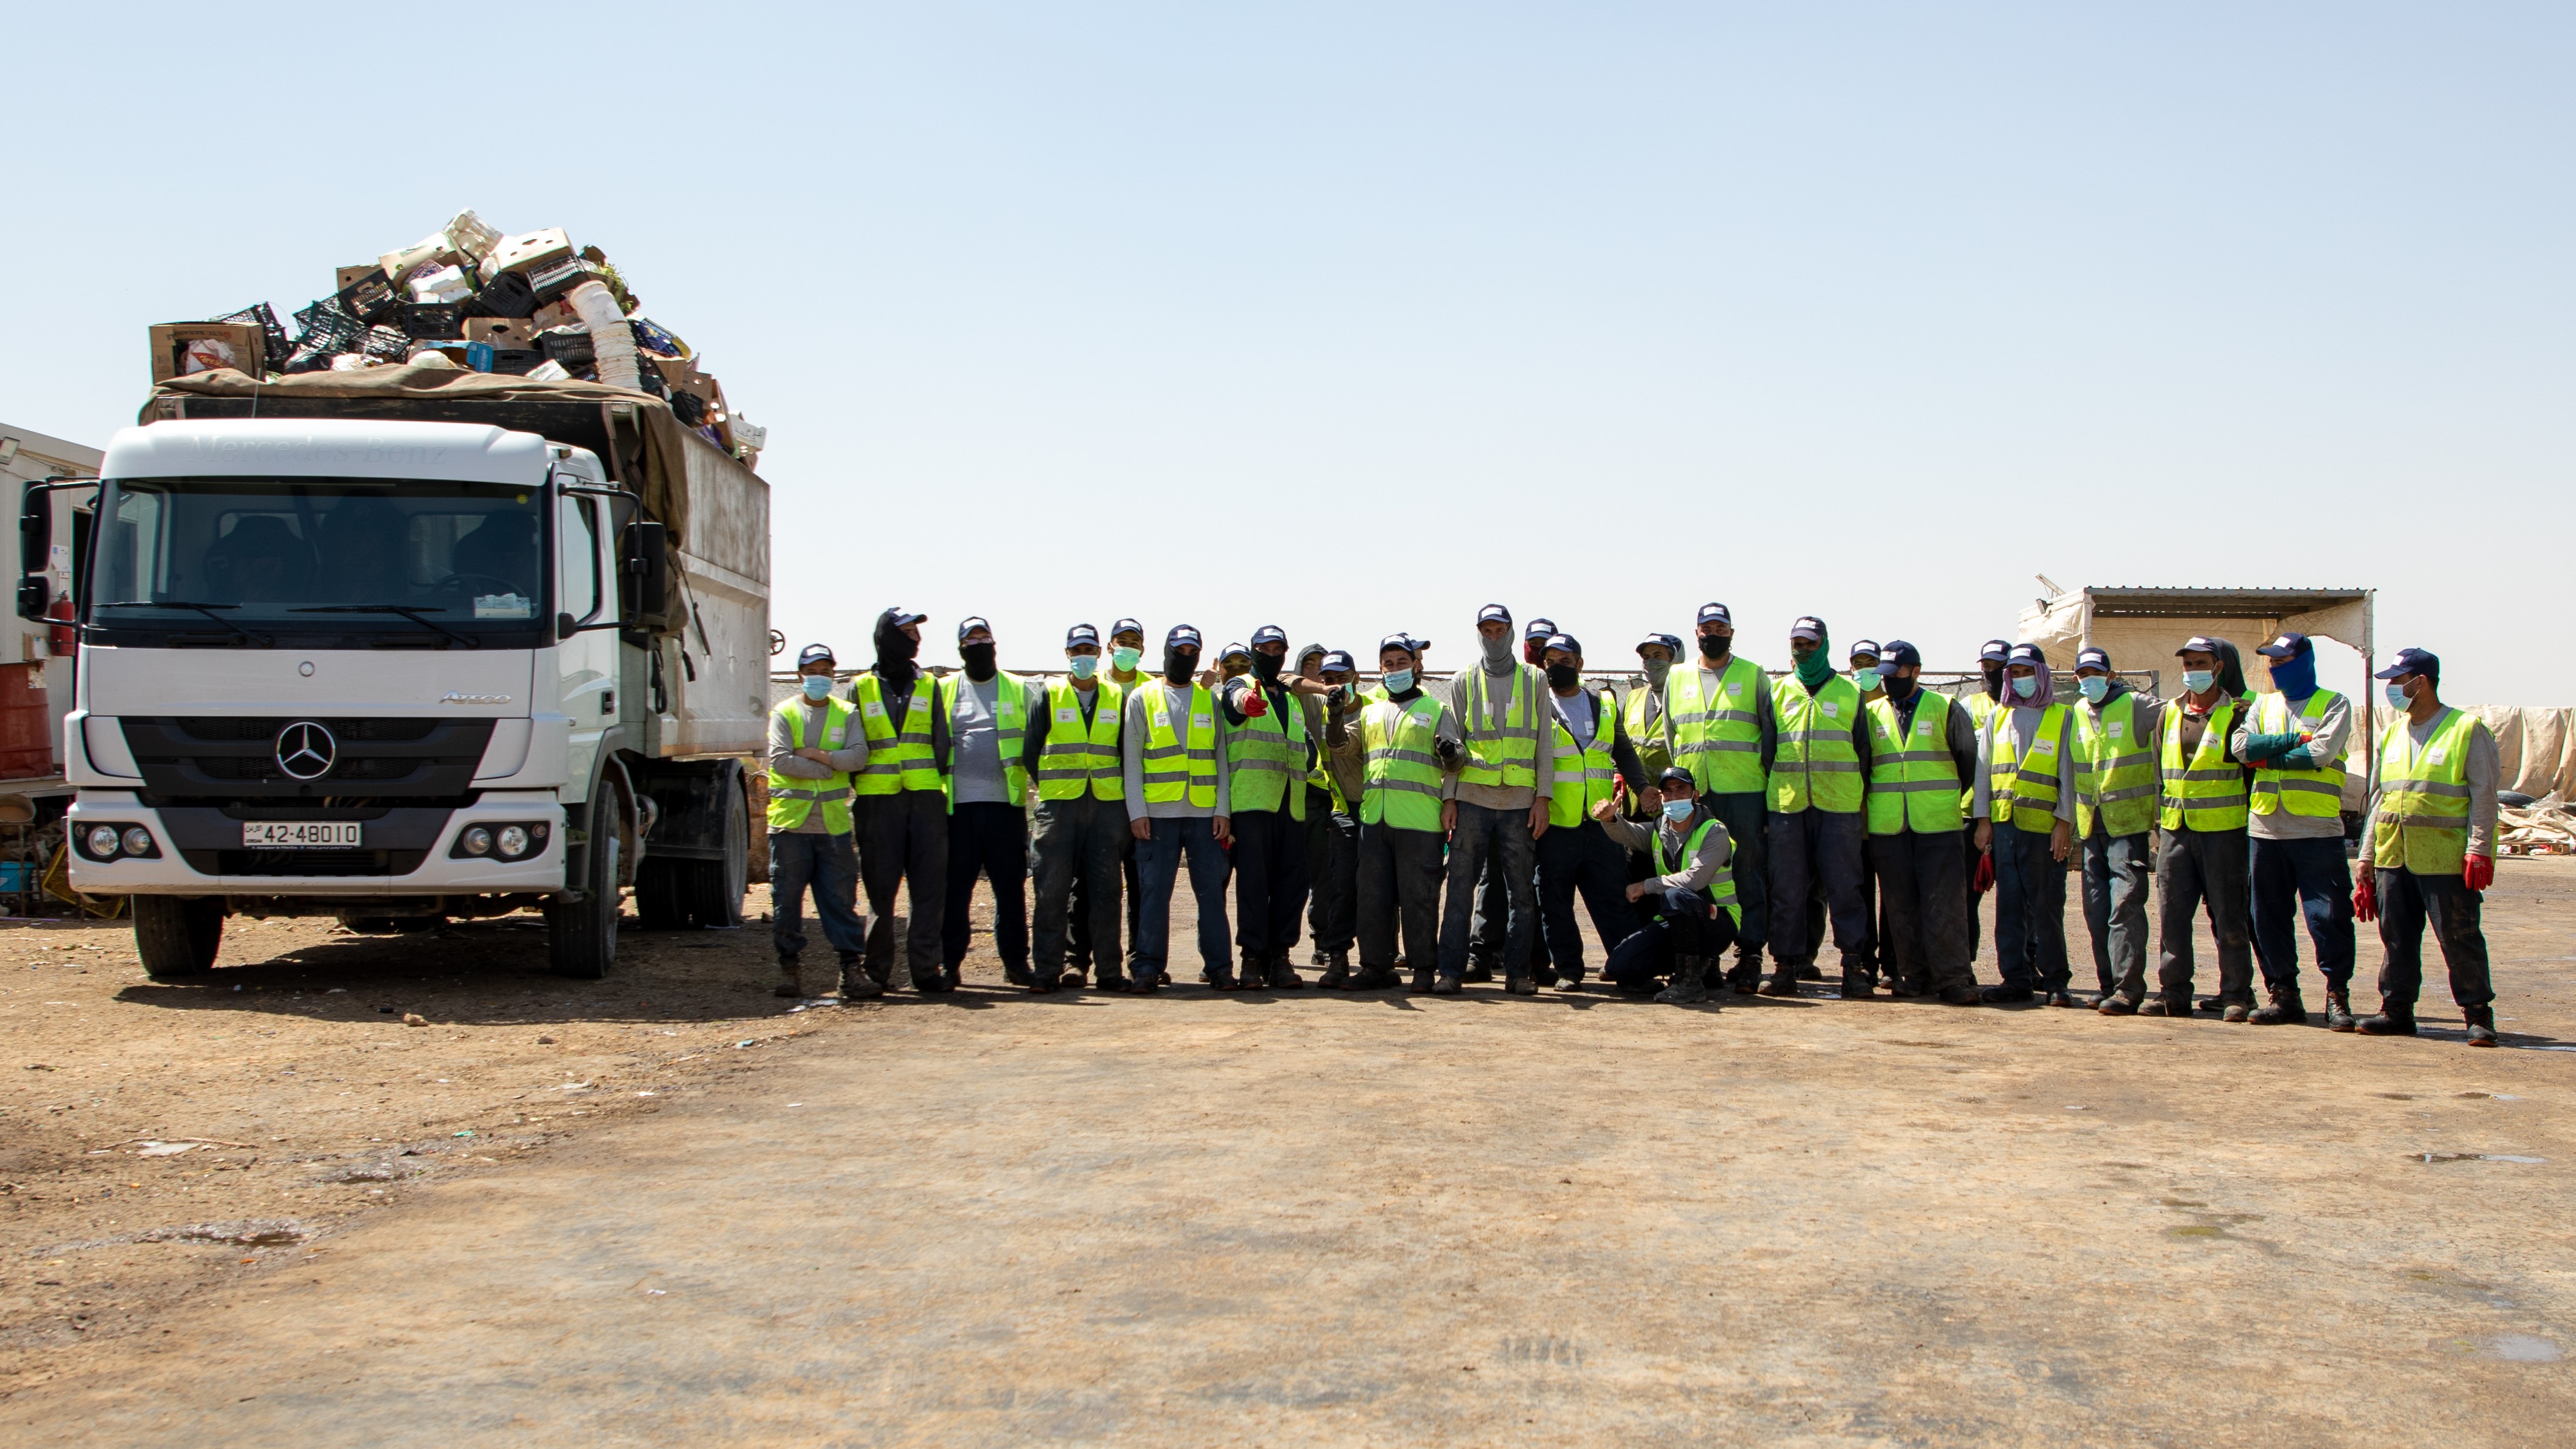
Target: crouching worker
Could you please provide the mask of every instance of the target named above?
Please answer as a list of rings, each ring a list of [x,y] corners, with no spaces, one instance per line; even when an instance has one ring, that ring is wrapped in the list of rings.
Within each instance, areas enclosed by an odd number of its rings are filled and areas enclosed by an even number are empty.
[[[1602,975],[1624,991],[1642,994],[1656,978],[1669,976],[1670,984],[1655,1000],[1673,1004],[1705,1003],[1708,967],[1735,941],[1741,921],[1731,866],[1731,840],[1725,828],[1700,803],[1694,778],[1687,769],[1667,768],[1660,779],[1661,819],[1652,826],[1623,819],[1616,800],[1599,802],[1591,814],[1613,841],[1631,850],[1649,853],[1658,875],[1626,886],[1628,900],[1648,903],[1655,919],[1611,951]]]

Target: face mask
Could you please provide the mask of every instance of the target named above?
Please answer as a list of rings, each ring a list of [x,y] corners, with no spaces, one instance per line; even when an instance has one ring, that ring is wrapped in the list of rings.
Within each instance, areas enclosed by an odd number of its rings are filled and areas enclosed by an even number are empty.
[[[1689,799],[1663,801],[1662,811],[1666,820],[1678,824],[1690,818],[1695,808],[1695,800]]]
[[[1552,688],[1558,690],[1571,690],[1578,685],[1580,676],[1577,668],[1572,665],[1561,664],[1546,667],[1546,676]]]
[[[2107,676],[2080,676],[2078,684],[2083,696],[2088,701],[2099,705],[2107,696],[2109,685]]]
[[[2018,696],[2026,699],[2034,696],[2037,691],[2038,677],[2034,676],[2014,677],[2011,682],[2014,693]]]
[[[2410,703],[2403,681],[2392,681],[2385,684],[2384,695],[2391,707],[2402,711],[2410,708]]]
[[[1890,671],[1880,675],[1880,683],[1891,699],[1901,703],[1916,691],[1916,677],[1906,675],[1900,672]]]
[[[1141,650],[1135,647],[1119,646],[1114,649],[1112,657],[1113,668],[1120,673],[1132,673],[1141,660]]]
[[[1087,655],[1078,655],[1071,658],[1069,662],[1069,672],[1077,679],[1091,679],[1096,672],[1099,662],[1097,656]]]
[[[1511,661],[1511,642],[1507,634],[1500,638],[1480,638],[1484,658],[1486,662],[1499,664]]]
[[[1731,635],[1725,634],[1700,635],[1699,646],[1704,658],[1714,661],[1724,656],[1731,645]]]
[[[979,682],[993,677],[995,670],[995,658],[996,646],[991,643],[969,643],[960,645],[960,653],[966,675],[971,679]]]
[[[1199,651],[1194,649],[1182,650],[1167,649],[1164,665],[1164,676],[1171,684],[1180,685],[1188,683],[1195,670]]]
[[[1667,660],[1648,659],[1642,662],[1643,672],[1651,684],[1659,688],[1665,684],[1671,667],[1671,661]]]
[[[1415,677],[1414,671],[1409,669],[1386,671],[1383,677],[1385,687],[1390,695],[1403,693],[1413,688]]]
[[[1855,669],[1852,679],[1859,692],[1866,694],[1877,688],[1880,683],[1880,671],[1875,667]]]
[[[1273,682],[1278,678],[1283,662],[1282,657],[1275,657],[1265,652],[1256,651],[1253,657],[1253,673],[1263,683]]]
[[[832,679],[827,675],[807,675],[802,678],[801,685],[804,695],[808,700],[820,702],[828,698],[832,685]]]
[[[2186,690],[2194,694],[2205,693],[2213,686],[2216,677],[2214,671],[2204,670],[2184,670],[2183,679]]]

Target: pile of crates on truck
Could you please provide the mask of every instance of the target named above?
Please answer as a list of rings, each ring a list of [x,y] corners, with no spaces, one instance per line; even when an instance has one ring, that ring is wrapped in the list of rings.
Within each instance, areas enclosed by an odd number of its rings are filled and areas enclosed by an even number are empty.
[[[292,342],[266,302],[202,322],[163,324],[152,329],[154,382],[223,367],[264,378],[410,363],[528,377],[532,380],[576,379],[635,389],[666,400],[681,423],[753,467],[766,431],[739,418],[686,342],[645,318],[624,280],[597,247],[576,248],[560,227],[505,236],[467,210],[421,241],[367,263],[338,267],[332,293],[291,314],[300,330]]]

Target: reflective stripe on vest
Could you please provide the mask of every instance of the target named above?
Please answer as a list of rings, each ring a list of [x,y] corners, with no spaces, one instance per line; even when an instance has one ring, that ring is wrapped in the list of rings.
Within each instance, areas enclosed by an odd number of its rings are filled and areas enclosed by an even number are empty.
[[[1760,667],[1736,657],[1719,676],[1714,694],[1703,694],[1703,670],[1678,664],[1668,676],[1668,707],[1677,763],[1690,770],[1701,791],[1715,793],[1758,793],[1767,788],[1760,759],[1759,703],[1765,681]]]
[[[2464,865],[2472,800],[2467,774],[2467,754],[2479,720],[2464,710],[2451,709],[2419,752],[2407,720],[2398,720],[2380,746],[2380,798],[2371,829],[2371,856],[2376,868],[2406,870],[2420,875],[2457,877]]]
[[[1990,819],[1997,825],[2010,823],[2017,808],[2032,818],[2022,828],[2045,830],[2059,800],[2059,768],[2062,751],[2069,748],[2065,704],[2055,702],[2045,708],[2032,738],[2014,751],[2013,731],[2014,709],[1999,708],[1990,727],[1989,767]]]
[[[852,692],[870,750],[869,763],[853,786],[857,795],[891,795],[905,790],[944,790],[932,748],[931,735],[938,686],[927,675],[916,677],[899,735],[885,708],[883,679],[872,672],[859,676]]]
[[[1862,723],[1859,693],[1849,677],[1835,675],[1818,694],[1810,694],[1792,673],[1776,681],[1772,689],[1779,741],[1770,777],[1771,810],[1792,814],[1810,807],[1830,813],[1858,813],[1863,806],[1864,784],[1852,731]]]
[[[2286,806],[2288,814],[2315,817],[2339,817],[2345,773],[2342,754],[2318,768],[2282,770],[2267,764],[2256,768],[2249,805],[2252,814],[2267,815]],[[2319,687],[2309,697],[2293,723],[2285,696],[2277,691],[2259,696],[2249,722],[2253,734],[2284,734],[2303,726],[2311,733],[2320,725],[2327,709],[2342,698],[2336,693]]]
[[[1542,676],[1524,664],[1512,667],[1510,694],[1499,698],[1490,691],[1491,679],[1480,664],[1469,672],[1467,716],[1463,721],[1468,757],[1459,777],[1462,784],[1515,789],[1535,787],[1540,698],[1546,693]]]
[[[1205,686],[1191,684],[1186,741],[1172,729],[1167,687],[1159,681],[1139,689],[1148,717],[1148,734],[1140,749],[1144,804],[1182,802],[1197,808],[1214,808],[1217,754],[1213,696]]]
[[[1002,671],[996,675],[995,708],[997,754],[1002,767],[1008,802],[1015,807],[1024,804],[1026,783],[1024,763],[1026,688],[1018,677]],[[939,707],[949,720],[952,745],[952,769],[944,781],[954,810],[954,753],[957,736],[955,708],[967,682],[962,675],[947,675],[937,681]]]
[[[1659,826],[1653,830],[1654,862],[1658,876],[1683,873],[1697,856],[1706,836],[1718,824],[1714,818],[1707,818],[1693,831],[1685,845],[1683,862],[1674,863],[1668,857],[1665,845],[1666,832]],[[1741,926],[1741,911],[1733,878],[1731,851],[1729,861],[1718,868],[1708,885],[1699,892],[1702,898],[1726,910],[1737,924]]]
[[[773,765],[768,774],[767,827],[772,831],[794,831],[803,826],[816,803],[822,806],[826,831],[841,836],[851,832],[852,775],[841,771],[821,779],[804,779],[781,774]],[[845,700],[828,699],[820,749],[834,751],[846,748],[850,706]],[[788,721],[793,749],[808,748],[805,733],[807,707],[801,695],[781,703],[775,713]]]
[[[1051,719],[1036,773],[1040,800],[1078,799],[1087,791],[1098,800],[1124,800],[1124,784],[1120,747],[1124,697],[1117,685],[1102,680],[1091,694],[1095,705],[1087,727],[1082,714],[1082,694],[1067,678],[1052,681],[1045,696]]]
[[[1234,812],[1277,812],[1285,801],[1292,820],[1305,820],[1306,728],[1300,700],[1289,695],[1284,710],[1274,700],[1264,714],[1226,727],[1226,746],[1230,776],[1230,809]],[[1259,685],[1252,684],[1246,694],[1259,693]]]
[[[2110,836],[2143,834],[2154,824],[2159,788],[2156,756],[2141,745],[2135,713],[2136,695],[2126,690],[2097,709],[2082,705],[2073,707],[2076,759],[2077,823],[2079,836],[2090,839],[2097,812]]]
[[[1910,731],[1901,729],[1897,705],[1886,698],[1870,702],[1865,709],[1872,728],[1871,767],[1866,805],[1868,832],[1877,835],[1955,833],[1964,828],[1956,797],[1964,790],[1956,761],[1947,744],[1948,713],[1955,707],[1945,694],[1920,690]]]
[[[2239,702],[2231,698],[2210,713],[2200,745],[2187,765],[2181,757],[2182,700],[2167,704],[2161,723],[2162,736],[2159,826],[2168,830],[2183,828],[2206,832],[2243,828],[2247,822],[2247,792],[2244,769],[2224,755]]]
[[[1615,701],[1606,689],[1593,696],[1595,715],[1591,748],[1578,748],[1573,734],[1560,718],[1552,718],[1553,781],[1549,803],[1550,827],[1577,828],[1596,804],[1612,798],[1617,772],[1611,749],[1616,721]]]
[[[1369,690],[1359,724],[1366,757],[1360,823],[1436,832],[1440,830],[1442,772],[1435,750],[1439,721],[1446,707],[1425,692],[1403,705],[1396,705],[1381,687]]]

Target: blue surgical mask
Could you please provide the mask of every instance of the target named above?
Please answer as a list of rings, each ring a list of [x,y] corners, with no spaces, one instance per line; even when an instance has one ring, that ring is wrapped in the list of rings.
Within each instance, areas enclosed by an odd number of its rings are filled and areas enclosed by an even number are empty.
[[[2016,676],[2011,679],[2012,688],[2016,695],[2026,699],[2036,695],[2038,683],[2036,674],[2029,676]]]
[[[1867,667],[1853,670],[1853,681],[1859,692],[1866,694],[1877,688],[1880,682],[1880,670],[1875,667]]]
[[[2195,694],[2207,692],[2215,682],[2215,672],[2206,670],[2185,670],[2182,677],[2186,690]]]
[[[807,675],[802,677],[801,684],[802,691],[808,700],[819,702],[828,698],[834,681],[827,675]]]
[[[1388,671],[1383,677],[1385,687],[1390,694],[1400,694],[1413,687],[1415,676],[1413,669]]]
[[[1113,668],[1118,672],[1125,673],[1133,672],[1141,659],[1141,650],[1135,647],[1119,646],[1114,649],[1112,657]]]
[[[2389,681],[2384,688],[2384,696],[2391,707],[2400,710],[2410,709],[2410,702],[2402,681]]]
[[[1695,799],[1665,800],[1661,808],[1665,819],[1676,824],[1687,821],[1695,810]]]
[[[1070,657],[1069,666],[1070,673],[1077,679],[1090,679],[1096,672],[1099,661],[1096,655],[1078,655]]]
[[[2108,696],[2109,682],[2107,676],[2079,676],[2078,684],[2083,696],[2088,701],[2098,705]]]

